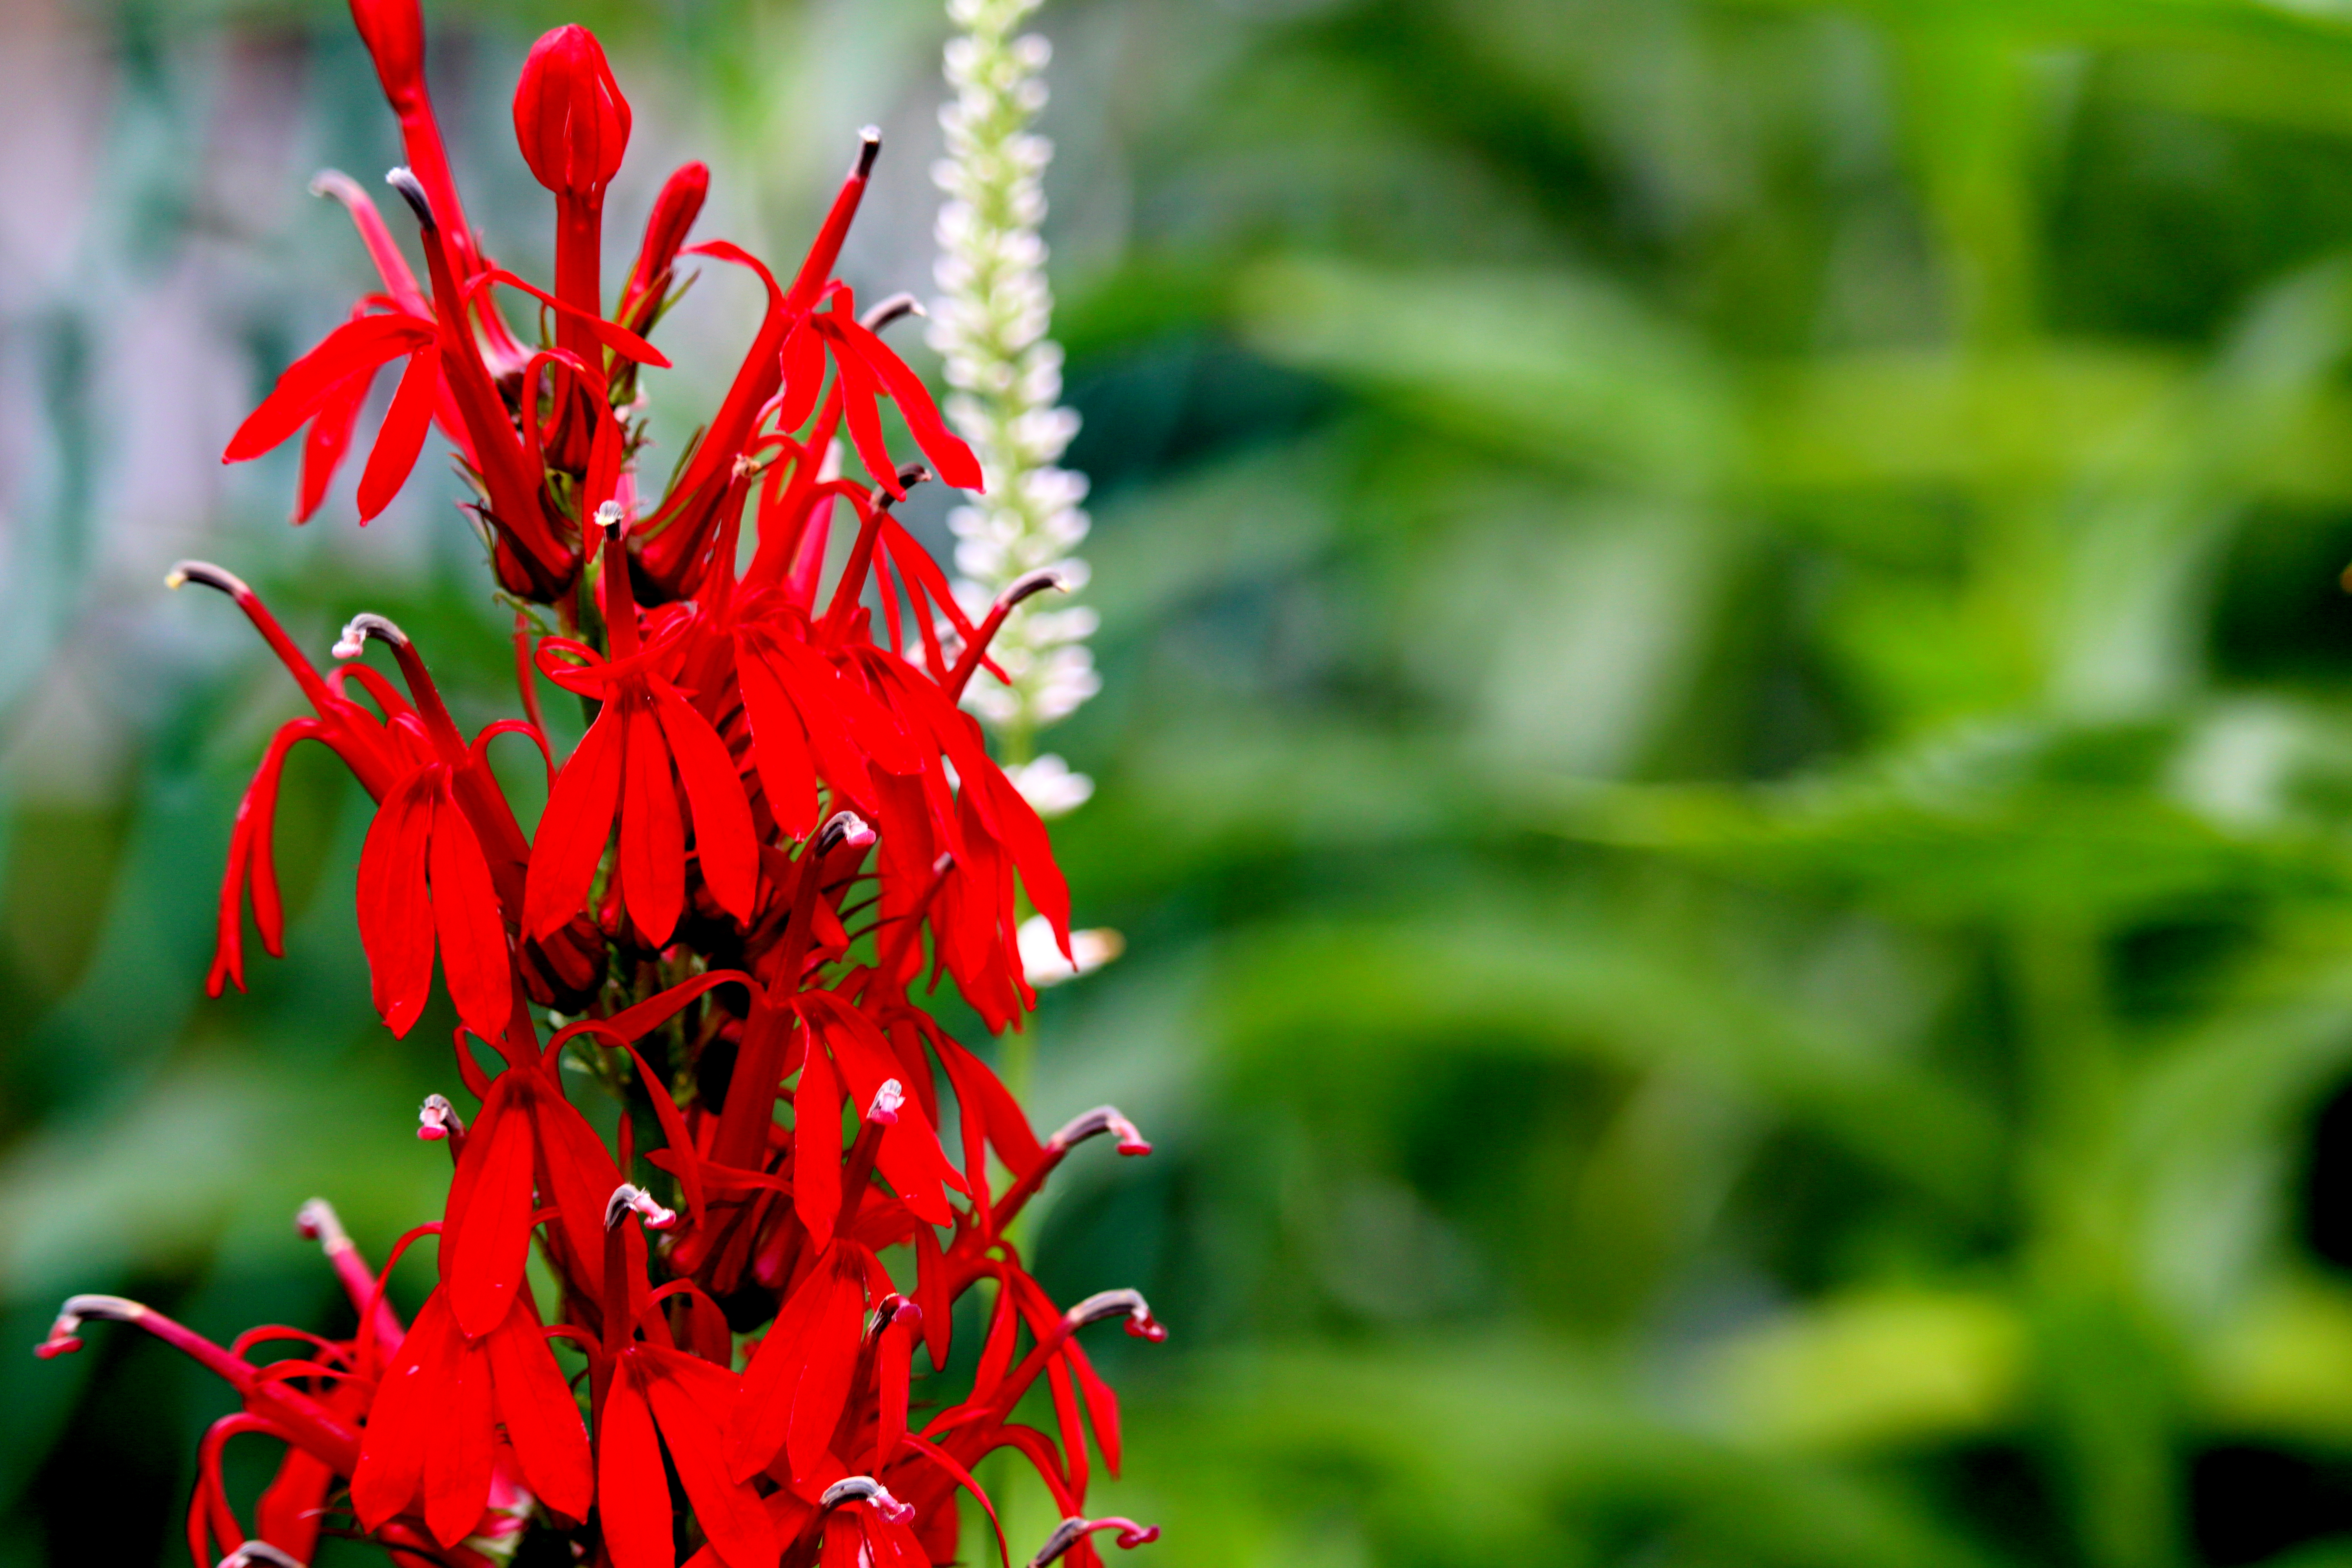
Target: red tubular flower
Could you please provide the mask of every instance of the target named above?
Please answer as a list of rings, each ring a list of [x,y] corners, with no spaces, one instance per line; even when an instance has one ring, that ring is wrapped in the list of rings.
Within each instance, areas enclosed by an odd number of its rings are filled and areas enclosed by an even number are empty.
[[[758,1490],[730,1474],[722,1454],[722,1440],[740,1403],[740,1381],[728,1369],[671,1347],[661,1318],[647,1315],[642,1276],[643,1240],[637,1227],[649,1207],[664,1227],[677,1217],[652,1205],[639,1189],[624,1184],[608,1201],[607,1286],[598,1447],[598,1494],[605,1543],[616,1568],[675,1568],[670,1497],[661,1456],[666,1447],[712,1551],[726,1568],[771,1568],[780,1549]],[[635,1339],[640,1324],[651,1325],[659,1340]]]
[[[675,640],[641,647],[616,506],[605,525],[604,577],[614,657],[609,661],[584,645],[566,638],[541,642],[541,668],[557,684],[603,702],[598,717],[557,778],[533,847],[524,922],[531,935],[545,936],[565,924],[582,905],[617,820],[620,851],[614,866],[630,918],[649,947],[666,944],[685,905],[686,820],[692,819],[697,868],[719,906],[740,921],[750,920],[759,871],[751,819],[736,767],[718,733],[664,674],[674,666]]]
[[[435,1542],[446,1548],[472,1534],[489,1500],[500,1427],[532,1491],[549,1509],[575,1519],[585,1517],[593,1493],[587,1441],[575,1404],[528,1299],[514,1302],[488,1332],[469,1338],[458,1326],[443,1289],[430,1296],[389,1367],[373,1403],[352,1482],[352,1504],[362,1526],[373,1532],[404,1512],[421,1517]]]
[[[174,589],[189,582],[201,583],[231,596],[293,677],[318,717],[291,721],[277,732],[237,809],[220,898],[216,952],[207,981],[208,994],[218,996],[227,982],[244,989],[242,909],[248,891],[264,947],[274,956],[282,956],[283,911],[275,875],[271,841],[277,796],[286,753],[303,739],[324,742],[344,761],[373,797],[381,800],[425,753],[421,733],[396,721],[411,710],[396,693],[364,669],[321,678],[249,587],[240,578],[208,562],[183,561],[175,563],[165,582]],[[355,676],[384,710],[381,717],[344,694],[348,676]]]

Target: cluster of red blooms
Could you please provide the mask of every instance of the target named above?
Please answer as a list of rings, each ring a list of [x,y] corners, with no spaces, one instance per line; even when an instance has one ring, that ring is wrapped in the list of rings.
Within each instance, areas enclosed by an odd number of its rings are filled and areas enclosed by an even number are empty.
[[[976,488],[979,468],[878,331],[905,302],[866,313],[831,272],[878,147],[872,132],[793,282],[724,241],[686,247],[709,177],[692,163],[667,181],[614,311],[600,298],[601,207],[631,116],[596,40],[576,26],[541,38],[525,65],[513,111],[523,158],[557,201],[556,288],[543,292],[492,263],[464,218],[426,94],[415,0],[352,0],[410,157],[389,179],[415,216],[428,280],[421,289],[368,196],[341,174],[319,183],[349,208],[384,287],[286,373],[227,447],[236,461],[306,433],[298,521],[319,508],[379,368],[405,361],[357,489],[363,521],[398,490],[437,424],[476,492],[468,507],[515,617],[524,718],[462,734],[409,638],[381,616],[355,616],[322,676],[241,581],[201,562],[173,573],[229,594],[289,669],[313,710],[278,731],[236,816],[211,989],[242,980],[245,910],[274,954],[283,928],[270,844],[282,761],[299,740],[333,749],[377,803],[358,872],[357,911],[378,1011],[402,1035],[427,1003],[436,955],[457,1018],[455,1067],[478,1110],[428,1098],[418,1130],[455,1156],[446,1207],[372,1272],[321,1203],[303,1213],[358,1310],[348,1341],[267,1327],[224,1347],[121,1298],[72,1299],[41,1352],[72,1351],[84,1319],[135,1322],[218,1373],[242,1401],[205,1438],[187,1533],[196,1565],[308,1563],[322,1532],[366,1536],[404,1560],[481,1568],[537,1533],[611,1568],[915,1568],[956,1558],[961,1491],[996,1519],[971,1470],[1000,1447],[1032,1464],[1065,1517],[1033,1561],[1095,1564],[1100,1530],[1133,1546],[1155,1531],[1085,1513],[1089,1442],[1117,1467],[1118,1405],[1079,1344],[1078,1330],[1115,1317],[1147,1339],[1161,1332],[1132,1290],[1057,1308],[1025,1270],[1006,1228],[1074,1144],[1105,1131],[1129,1154],[1149,1146],[1108,1107],[1039,1142],[1006,1087],[909,994],[947,977],[993,1030],[1034,1005],[1015,940],[1022,897],[1068,942],[1066,890],[1041,825],[958,704],[1009,601],[974,626],[890,508],[926,470],[892,465],[877,409],[889,396],[943,479]],[[691,254],[749,267],[766,287],[766,315],[722,405],[657,499],[637,489],[639,369],[667,363],[646,341]],[[954,1398],[912,1399],[915,1348],[946,1369],[956,1302],[986,1281],[984,1343]],[[485,751],[511,731],[545,755],[550,793],[535,835],[525,837]],[[286,1445],[282,1464],[245,1522],[221,1483],[221,1447],[250,1432]],[[566,1066],[618,1089],[662,1146],[638,1150],[631,1114],[609,1149],[567,1093]],[[404,1328],[384,1296],[400,1249],[435,1235],[438,1282]],[[559,769],[539,716],[533,672],[579,698],[593,722]],[[499,314],[500,287],[538,302],[542,342],[526,348]],[[844,572],[819,593],[835,516],[856,522]],[[388,644],[400,684],[358,660],[371,639]],[[838,477],[841,427],[874,483]],[[542,1300],[525,1281],[534,1238],[551,1284]],[[1055,1430],[1015,1418],[1039,1386]],[[292,1357],[257,1365],[250,1350],[293,1342]],[[951,1104],[961,1161],[940,1140]]]

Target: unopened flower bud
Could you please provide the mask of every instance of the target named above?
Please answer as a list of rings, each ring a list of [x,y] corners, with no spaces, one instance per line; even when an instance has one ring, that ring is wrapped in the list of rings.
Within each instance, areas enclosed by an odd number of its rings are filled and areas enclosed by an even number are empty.
[[[570,24],[545,34],[531,48],[523,66],[512,110],[520,153],[541,185],[559,195],[590,199],[599,195],[619,168],[630,132],[631,114],[599,43],[585,27]]]
[[[350,8],[356,28],[371,56],[386,96],[395,112],[404,114],[423,101],[425,38],[418,0],[351,0]]]
[[[651,289],[672,268],[687,237],[707,199],[709,174],[707,165],[696,161],[679,167],[665,184],[649,216],[642,247],[628,286],[630,295]]]

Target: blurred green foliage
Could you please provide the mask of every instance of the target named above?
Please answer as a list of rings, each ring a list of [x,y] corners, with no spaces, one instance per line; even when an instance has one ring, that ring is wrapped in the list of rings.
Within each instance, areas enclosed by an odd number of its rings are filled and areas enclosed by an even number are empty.
[[[1056,279],[1095,506],[1105,695],[1053,739],[1102,788],[1060,834],[1084,920],[1123,928],[1129,956],[1047,1000],[1032,1086],[1040,1122],[1114,1098],[1160,1143],[1150,1162],[1081,1161],[1034,1237],[1056,1290],[1141,1286],[1174,1339],[1115,1363],[1132,1410],[1121,1510],[1160,1520],[1168,1566],[1531,1563],[1691,1568],[2156,1568],[2352,1557],[2352,607],[2336,586],[2352,526],[2352,12],[2323,0],[1061,0],[1052,8]],[[69,289],[19,317],[47,465],[16,494],[5,956],[3,1331],[27,1345],[67,1289],[146,1290],[217,1332],[265,1315],[330,1321],[332,1293],[286,1224],[311,1191],[332,1194],[372,1251],[436,1202],[404,1115],[441,1072],[429,1026],[396,1047],[373,1026],[347,912],[359,797],[320,758],[296,766],[282,833],[298,929],[247,996],[202,1002],[211,893],[236,789],[290,692],[214,621],[122,587],[88,542],[109,516],[84,380],[109,303]],[[738,232],[789,250],[862,94],[923,111],[941,25],[926,5],[614,4],[589,8],[664,145],[750,175]],[[209,207],[172,141],[240,60],[301,59],[303,144],[361,166],[387,142],[331,8],[125,5],[104,37],[118,68],[86,254],[129,276],[204,243]],[[0,1563],[144,1561],[159,1551],[212,1390],[147,1347],[111,1342],[72,1363],[0,1360]],[[361,599],[408,623],[488,714],[499,705],[498,626],[446,516],[417,510],[400,573],[282,528],[283,469],[223,491],[206,524],[320,644]],[[334,315],[357,266],[316,214],[231,226],[254,383]],[[495,84],[547,6],[444,15],[476,102],[467,177],[540,221],[499,134]],[[116,762],[52,786],[82,708],[115,713]],[[893,287],[922,278],[919,153],[900,168]]]

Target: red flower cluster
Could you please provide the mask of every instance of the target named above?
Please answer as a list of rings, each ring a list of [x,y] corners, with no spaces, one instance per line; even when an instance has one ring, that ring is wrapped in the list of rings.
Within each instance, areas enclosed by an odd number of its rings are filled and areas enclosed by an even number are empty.
[[[1154,1531],[1084,1514],[1093,1448],[1118,1466],[1118,1410],[1077,1336],[1106,1318],[1161,1336],[1139,1296],[1115,1290],[1059,1310],[1024,1269],[1006,1228],[1072,1146],[1108,1131],[1125,1154],[1150,1147],[1108,1107],[1039,1143],[1006,1087],[912,995],[947,977],[994,1030],[1034,1005],[1015,933],[1024,899],[1068,947],[1068,896],[1042,826],[957,702],[1002,615],[972,627],[890,507],[926,469],[892,466],[877,406],[887,395],[945,479],[977,488],[978,467],[877,330],[905,309],[892,300],[861,317],[832,269],[879,146],[872,132],[790,287],[730,244],[685,245],[709,182],[698,163],[668,181],[614,312],[601,300],[602,202],[629,136],[630,110],[593,37],[566,26],[531,49],[514,103],[522,156],[557,201],[556,289],[545,293],[494,265],[464,218],[427,98],[415,0],[352,0],[410,156],[389,178],[415,216],[429,283],[420,288],[370,199],[339,174],[318,184],[347,205],[384,286],[285,374],[229,444],[229,461],[257,456],[306,428],[298,522],[319,508],[379,368],[405,362],[357,488],[363,522],[403,485],[433,424],[455,447],[495,578],[513,599],[523,717],[463,734],[409,637],[381,616],[353,617],[322,675],[237,577],[199,562],[173,574],[229,594],[289,668],[312,710],[278,731],[236,816],[210,989],[243,983],[245,910],[274,954],[283,928],[270,843],[282,762],[299,740],[331,747],[377,803],[359,868],[357,910],[378,1011],[396,1035],[423,1016],[436,959],[457,1018],[455,1067],[478,1111],[431,1096],[418,1130],[455,1156],[445,1214],[402,1240],[435,1236],[438,1282],[405,1328],[323,1203],[304,1211],[359,1312],[351,1340],[259,1329],[225,1348],[120,1298],[72,1299],[42,1352],[71,1351],[83,1319],[135,1322],[226,1378],[243,1404],[205,1438],[188,1533],[195,1563],[306,1563],[322,1531],[364,1534],[408,1563],[491,1563],[537,1531],[611,1568],[911,1567],[955,1559],[961,1491],[996,1518],[971,1469],[1009,1447],[1037,1469],[1066,1519],[1033,1561],[1092,1564],[1099,1529],[1133,1546]],[[765,318],[722,405],[658,500],[639,491],[636,379],[686,255],[750,267],[767,288]],[[547,806],[527,836],[485,753],[505,732],[527,737],[548,762]],[[917,1402],[915,1349],[944,1384],[957,1300],[983,1284],[987,1322],[968,1386]],[[286,1458],[244,1522],[220,1481],[219,1449],[244,1432],[285,1444]],[[560,768],[538,714],[536,676],[579,698],[591,725]],[[628,1103],[610,1149],[567,1092],[565,1067],[584,1067]],[[499,313],[499,287],[538,301],[543,341],[527,348]],[[819,592],[834,522],[855,521],[843,574]],[[842,426],[874,484],[841,479],[832,459]],[[388,644],[399,682],[360,661],[370,640]],[[253,1345],[290,1340],[292,1357],[257,1366]],[[534,1239],[552,1289],[525,1281]],[[1053,1430],[1018,1418],[1034,1390]]]

